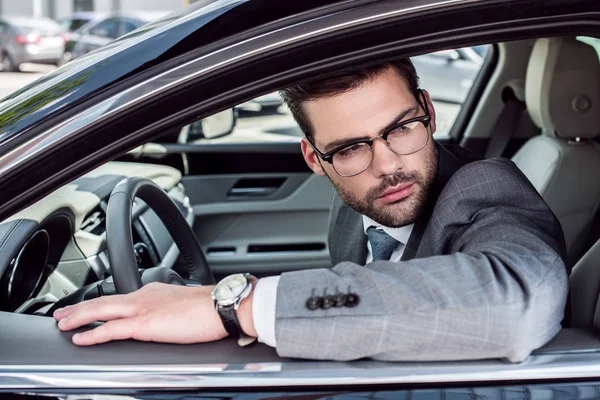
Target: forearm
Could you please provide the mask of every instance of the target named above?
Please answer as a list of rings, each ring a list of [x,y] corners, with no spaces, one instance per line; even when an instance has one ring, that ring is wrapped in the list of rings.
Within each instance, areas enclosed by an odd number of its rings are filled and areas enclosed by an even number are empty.
[[[509,265],[503,255],[455,253],[451,255],[425,258],[403,263],[375,262],[364,267],[349,263],[343,263],[330,270],[305,271],[282,275],[279,289],[288,300],[278,306],[276,331],[278,353],[283,356],[343,360],[367,357],[389,360],[451,360],[505,357],[515,361],[523,359],[532,350],[546,343],[560,328],[567,291],[566,276],[561,258],[552,253],[540,258],[520,257],[518,266],[512,258]],[[310,287],[346,290],[349,285],[360,297],[359,307],[309,311],[302,304],[310,294]],[[298,346],[303,337],[310,337],[311,346]]]

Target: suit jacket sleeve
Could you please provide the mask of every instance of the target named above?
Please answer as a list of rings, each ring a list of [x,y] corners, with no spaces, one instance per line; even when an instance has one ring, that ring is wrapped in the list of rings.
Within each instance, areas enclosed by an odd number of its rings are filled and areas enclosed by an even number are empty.
[[[568,289],[566,269],[563,261],[564,239],[558,221],[529,182],[511,161],[497,159],[470,163],[457,171],[440,194],[426,230],[416,259],[400,262],[378,261],[363,266],[350,262],[341,262],[332,268],[298,271],[282,274],[278,287],[276,315],[277,352],[282,356],[317,359],[348,360],[370,357],[375,359],[412,361],[499,358],[520,361],[548,341],[560,330]],[[347,291],[349,287],[360,296],[360,304],[354,308],[345,307],[311,311],[304,306],[312,290]]]

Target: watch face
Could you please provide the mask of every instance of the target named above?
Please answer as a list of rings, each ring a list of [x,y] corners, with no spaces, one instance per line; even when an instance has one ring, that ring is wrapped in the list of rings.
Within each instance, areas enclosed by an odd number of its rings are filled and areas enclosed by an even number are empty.
[[[247,278],[242,274],[235,274],[227,277],[220,281],[216,286],[213,292],[214,299],[221,305],[228,305],[234,303],[237,298],[242,294],[247,285]]]

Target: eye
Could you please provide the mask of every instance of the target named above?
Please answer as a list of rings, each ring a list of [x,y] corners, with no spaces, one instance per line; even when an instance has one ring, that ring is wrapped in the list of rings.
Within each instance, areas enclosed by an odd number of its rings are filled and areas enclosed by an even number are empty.
[[[335,154],[336,156],[346,158],[354,156],[358,154],[362,153],[367,145],[364,143],[354,143],[356,144],[349,145],[349,146],[342,149]]]
[[[388,135],[405,135],[411,132],[418,126],[419,122],[417,121],[415,122],[410,122],[406,124],[404,124],[398,125],[391,130]]]

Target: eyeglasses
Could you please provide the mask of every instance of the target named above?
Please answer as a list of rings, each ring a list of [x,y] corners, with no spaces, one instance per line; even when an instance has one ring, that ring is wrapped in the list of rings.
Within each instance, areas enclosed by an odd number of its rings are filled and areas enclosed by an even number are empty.
[[[430,123],[431,117],[426,106],[424,107],[425,115],[409,119],[389,127],[380,135],[374,138],[361,140],[340,146],[326,153],[321,153],[309,139],[307,141],[321,159],[331,164],[336,172],[343,177],[349,177],[357,175],[368,169],[372,162],[373,158],[373,142],[379,138],[383,139],[389,149],[397,155],[408,155],[417,152],[425,147],[429,139],[429,132],[426,130]],[[423,101],[422,105],[426,105],[426,100],[424,94],[419,89],[419,96]]]

